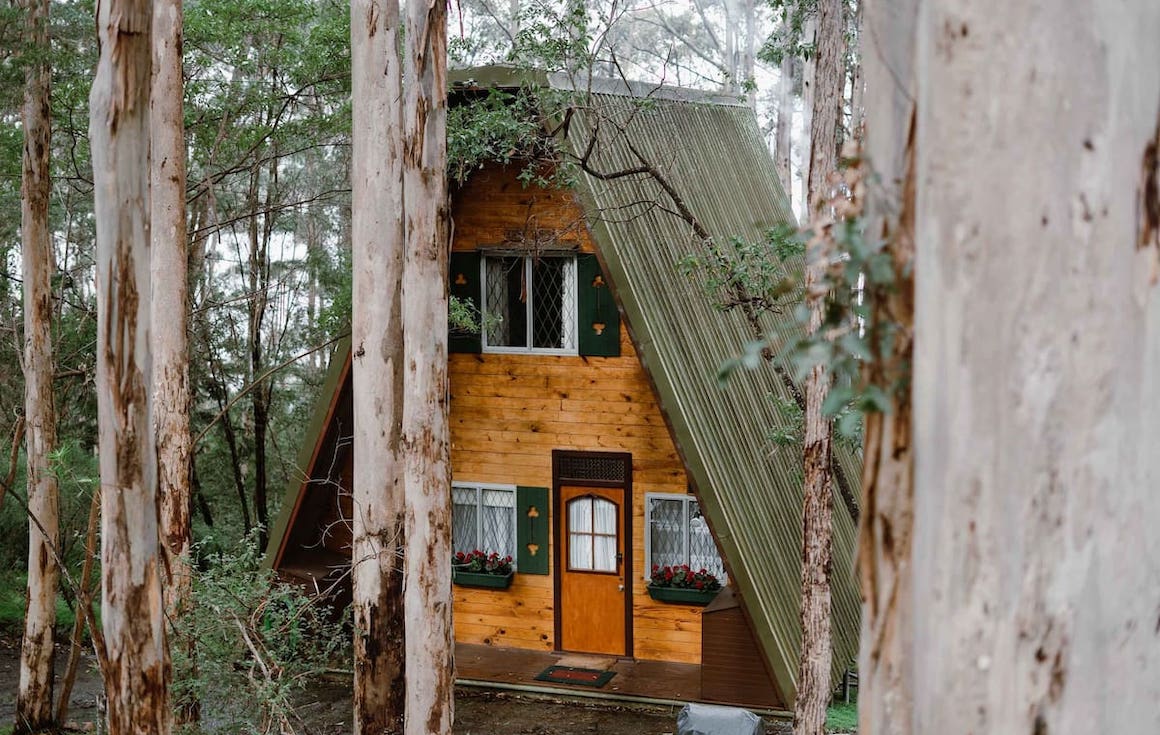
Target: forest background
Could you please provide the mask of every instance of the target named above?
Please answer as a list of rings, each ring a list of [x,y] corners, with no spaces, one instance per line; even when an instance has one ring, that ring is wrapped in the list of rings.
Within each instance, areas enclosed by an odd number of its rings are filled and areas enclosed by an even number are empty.
[[[220,564],[227,575],[209,578],[210,594],[245,588],[244,573],[254,568],[287,479],[295,475],[298,447],[334,342],[349,331],[351,311],[350,94],[349,5],[331,0],[200,0],[185,3],[184,70],[188,189],[191,420],[194,439],[193,526],[195,556]],[[593,74],[735,94],[752,106],[798,209],[807,177],[809,116],[813,3],[745,0],[656,3],[567,3],[472,0],[452,8],[450,56],[453,69],[500,63],[551,69],[586,65]],[[88,105],[97,55],[92,2],[52,1],[49,19],[52,122],[50,224],[53,244],[52,293],[58,445],[50,467],[60,484],[60,543],[69,581],[79,579],[98,471],[95,384],[96,310],[92,164],[88,136]],[[23,454],[18,420],[23,399],[20,216],[21,105],[27,64],[44,60],[26,42],[20,5],[7,5],[0,13],[0,217],[0,428],[12,442],[0,510],[0,631],[16,638],[23,619],[27,544]],[[510,157],[510,116],[451,115],[449,136],[451,172],[462,177],[478,160]],[[851,42],[846,65],[850,98],[842,134],[856,127],[857,45]],[[74,588],[61,585],[58,631],[70,630],[75,614]],[[857,5],[848,4],[848,37],[856,39]]]
[[[190,255],[192,430],[195,440],[193,536],[202,553],[230,549],[252,533],[260,548],[294,464],[300,440],[335,338],[350,331],[350,132],[349,5],[332,0],[199,0],[185,3],[185,127],[189,154],[187,203]],[[787,180],[800,203],[803,173],[799,142],[806,136],[802,76],[810,49],[801,43],[801,10],[756,2],[588,3],[579,11],[550,3],[467,1],[454,8],[450,19],[452,68],[497,63],[528,64],[544,58],[551,40],[582,35],[607,66],[594,72],[742,95],[753,107],[773,151],[780,131],[784,148],[795,151]],[[96,472],[94,233],[87,105],[97,53],[91,1],[58,0],[51,7],[52,74],[51,226],[56,264],[52,281],[59,445],[52,462],[61,487],[61,537],[66,559],[78,564]],[[21,274],[20,264],[21,24],[19,7],[5,6],[0,12],[0,104],[0,408],[0,430],[10,440],[23,402]],[[18,630],[23,608],[21,574],[27,559],[27,517],[19,503],[0,505],[0,626]],[[451,167],[489,155],[476,136],[451,129]],[[18,448],[12,491],[23,496],[24,456]],[[497,123],[452,115],[451,127]]]

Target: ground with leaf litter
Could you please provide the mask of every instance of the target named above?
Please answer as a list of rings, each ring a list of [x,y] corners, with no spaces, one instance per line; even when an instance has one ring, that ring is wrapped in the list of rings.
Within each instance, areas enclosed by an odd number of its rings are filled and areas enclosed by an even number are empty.
[[[626,705],[542,695],[530,695],[458,686],[456,696],[456,735],[465,735],[658,735],[675,733],[678,708]],[[350,688],[338,680],[322,681],[304,693],[298,707],[301,735],[346,735],[352,732],[350,720],[351,702]],[[80,668],[70,704],[69,725],[79,731],[91,731],[98,716],[97,698],[102,690],[100,679],[91,657],[86,657]],[[0,734],[13,722],[19,673],[18,641],[0,638]],[[786,723],[769,723],[766,733],[781,735],[790,731]],[[57,663],[58,676],[65,668],[67,650],[62,646]]]

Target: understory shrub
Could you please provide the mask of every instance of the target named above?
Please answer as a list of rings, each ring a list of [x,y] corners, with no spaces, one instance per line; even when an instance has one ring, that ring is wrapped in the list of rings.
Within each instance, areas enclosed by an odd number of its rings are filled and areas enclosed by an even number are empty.
[[[186,733],[241,733],[252,734],[305,732],[294,710],[295,696],[344,657],[350,642],[341,617],[329,604],[325,595],[278,581],[270,570],[261,569],[258,547],[252,538],[234,551],[223,551],[203,556],[203,568],[194,572],[192,608],[177,621],[171,643],[174,671],[172,690],[173,703],[178,709],[199,701],[202,720],[197,728],[187,728]]]

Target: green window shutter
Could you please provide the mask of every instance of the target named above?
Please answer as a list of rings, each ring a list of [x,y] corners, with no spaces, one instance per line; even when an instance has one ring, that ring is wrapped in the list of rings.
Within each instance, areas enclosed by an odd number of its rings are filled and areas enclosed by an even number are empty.
[[[465,300],[469,300],[474,305],[477,316],[481,313],[480,254],[476,252],[451,252],[449,260],[449,295]],[[448,351],[452,353],[481,353],[482,334],[450,330],[448,342]]]
[[[536,574],[545,575],[549,573],[549,533],[550,529],[549,492],[547,488],[519,486],[516,490],[517,542],[517,569],[520,574]]]
[[[582,356],[620,356],[619,312],[605,276],[602,272],[596,256],[592,254],[579,254],[577,258],[578,286],[578,307],[579,351]]]

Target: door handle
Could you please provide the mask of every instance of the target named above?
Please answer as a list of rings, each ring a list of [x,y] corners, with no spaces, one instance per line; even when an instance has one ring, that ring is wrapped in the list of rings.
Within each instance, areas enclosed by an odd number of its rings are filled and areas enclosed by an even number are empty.
[[[623,592],[625,588],[624,584],[619,584],[618,587],[618,591],[619,591]]]

